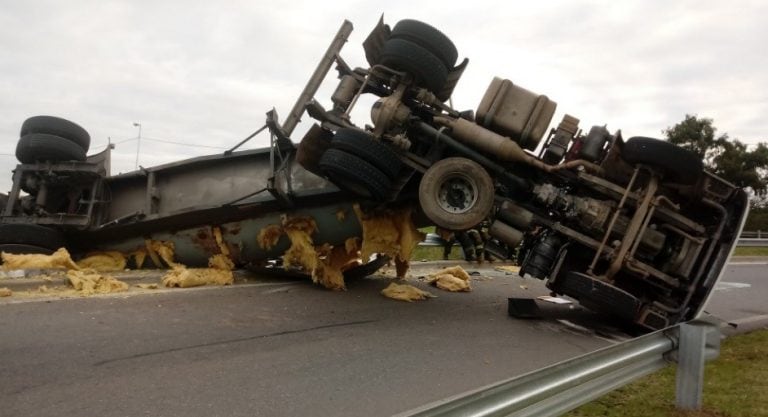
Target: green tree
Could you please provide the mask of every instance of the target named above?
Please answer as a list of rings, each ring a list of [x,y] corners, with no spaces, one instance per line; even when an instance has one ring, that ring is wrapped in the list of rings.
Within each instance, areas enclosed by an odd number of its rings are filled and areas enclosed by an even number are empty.
[[[727,134],[715,139],[716,128],[713,125],[713,120],[709,118],[699,118],[695,115],[686,114],[684,120],[675,125],[664,130],[663,132],[671,143],[675,144],[690,150],[698,155],[703,159],[706,158],[708,151],[712,150],[719,138],[727,141]]]
[[[690,150],[702,158],[707,169],[739,187],[749,188],[757,198],[756,202],[762,201],[768,193],[768,146],[761,142],[751,152],[747,145],[736,139],[730,139],[727,134],[716,135],[717,131],[711,118],[700,118],[695,115],[686,115],[683,121],[662,131],[670,142]]]

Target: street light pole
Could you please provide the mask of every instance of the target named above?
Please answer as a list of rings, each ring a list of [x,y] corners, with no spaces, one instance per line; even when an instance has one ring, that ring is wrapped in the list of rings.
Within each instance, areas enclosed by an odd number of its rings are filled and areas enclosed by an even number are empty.
[[[139,164],[138,166],[140,147],[141,137],[142,125],[139,123],[134,122],[132,126],[137,127],[139,128],[137,140],[137,146],[135,164],[135,169],[138,169]]]

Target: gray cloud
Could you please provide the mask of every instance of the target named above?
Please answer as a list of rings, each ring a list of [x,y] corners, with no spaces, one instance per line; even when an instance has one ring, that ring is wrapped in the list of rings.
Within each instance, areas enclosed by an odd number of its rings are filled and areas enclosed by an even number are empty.
[[[35,114],[53,114],[76,121],[91,132],[95,151],[98,146],[136,137],[134,122],[142,123],[144,137],[183,142],[188,146],[143,141],[140,164],[149,166],[216,151],[198,146],[229,147],[263,124],[264,113],[274,106],[284,116],[344,17],[354,22],[356,29],[343,54],[352,65],[364,65],[360,44],[383,11],[389,23],[405,18],[423,19],[446,32],[471,63],[453,99],[457,107],[474,109],[492,76],[502,76],[559,102],[557,118],[566,112],[581,118],[583,127],[607,123],[610,129],[621,128],[626,135],[656,135],[691,112],[714,118],[719,129],[748,142],[768,139],[763,115],[768,114],[768,57],[762,44],[768,33],[761,20],[768,10],[762,2],[683,1],[583,2],[554,1],[523,4],[487,1],[447,3],[393,1],[375,6],[365,2],[255,1],[202,2],[186,1],[72,1],[6,2],[0,20],[0,189],[9,189],[19,128],[24,119]],[[116,172],[133,169],[136,140],[119,144],[114,154]],[[326,101],[332,86],[327,84],[318,98]],[[267,138],[261,137],[249,146],[264,147]]]

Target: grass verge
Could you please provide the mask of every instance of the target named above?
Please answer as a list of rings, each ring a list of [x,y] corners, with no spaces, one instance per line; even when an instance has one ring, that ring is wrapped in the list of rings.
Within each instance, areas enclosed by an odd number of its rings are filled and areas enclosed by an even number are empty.
[[[675,409],[675,367],[671,366],[602,397],[567,414],[570,417],[642,417],[768,417],[768,329],[729,338],[723,342],[720,358],[707,364],[705,371],[704,406],[700,412],[683,412]]]
[[[736,247],[733,254],[735,256],[768,256],[768,247]]]

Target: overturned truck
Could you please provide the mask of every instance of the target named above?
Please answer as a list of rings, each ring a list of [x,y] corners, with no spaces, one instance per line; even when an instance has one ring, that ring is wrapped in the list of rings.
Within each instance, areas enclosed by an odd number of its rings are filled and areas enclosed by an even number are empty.
[[[566,114],[555,128],[549,129],[557,103],[498,77],[492,80],[476,111],[458,111],[447,103],[469,60],[459,62],[456,47],[442,32],[420,21],[402,20],[391,28],[381,20],[363,43],[368,68],[351,68],[339,54],[353,27],[348,21],[343,24],[284,123],[271,111],[266,120],[272,146],[261,150],[237,151],[242,142],[227,152],[113,176],[109,172],[109,150],[86,157],[89,135],[76,124],[52,117],[33,117],[24,123],[17,149],[18,165],[0,219],[0,250],[20,252],[45,252],[64,245],[74,254],[100,249],[129,253],[151,241],[172,242],[178,261],[197,266],[224,247],[236,265],[257,265],[280,257],[291,244],[284,235],[270,245],[258,244],[260,232],[288,218],[312,218],[312,241],[338,246],[363,233],[361,214],[409,207],[418,226],[435,225],[450,231],[462,231],[486,223],[489,234],[510,247],[521,247],[521,275],[545,280],[552,292],[573,297],[585,306],[653,330],[700,314],[735,244],[748,211],[747,193],[702,168],[702,161],[693,153],[659,139],[623,136],[598,125],[583,133],[576,118]],[[335,62],[339,80],[328,110],[313,98]],[[350,115],[363,94],[377,97],[370,111],[372,126],[359,125]],[[290,137],[304,112],[316,121],[297,146]],[[372,273],[386,257],[359,268]]]

